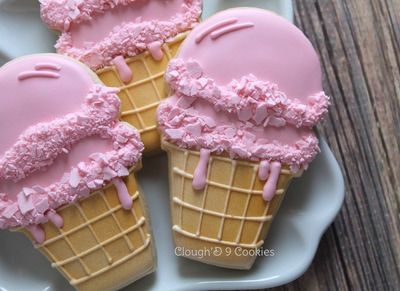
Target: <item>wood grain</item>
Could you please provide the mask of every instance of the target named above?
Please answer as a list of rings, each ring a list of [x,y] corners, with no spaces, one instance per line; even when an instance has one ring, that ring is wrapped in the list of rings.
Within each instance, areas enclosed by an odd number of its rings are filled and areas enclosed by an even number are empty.
[[[300,279],[276,290],[400,290],[400,223],[399,219],[400,187],[400,0],[293,0],[296,23],[310,39],[320,56],[325,78],[324,88],[332,98],[331,110],[325,122],[319,129],[326,138],[340,164],[345,176],[346,186],[346,198],[342,209],[336,220],[323,237],[317,254],[311,267]]]

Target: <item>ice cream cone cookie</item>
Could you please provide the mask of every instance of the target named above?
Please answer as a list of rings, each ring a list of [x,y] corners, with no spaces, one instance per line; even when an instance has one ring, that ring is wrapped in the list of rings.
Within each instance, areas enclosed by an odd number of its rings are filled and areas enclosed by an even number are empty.
[[[215,15],[195,28],[183,43],[176,58],[171,61],[165,76],[173,94],[161,103],[158,112],[159,127],[163,136],[163,149],[167,151],[169,159],[172,219],[175,244],[188,250],[185,254],[192,259],[228,268],[250,269],[256,258],[255,252],[240,252],[240,249],[256,250],[262,246],[272,221],[276,214],[292,178],[301,175],[319,151],[318,140],[312,129],[328,110],[329,98],[323,93],[319,60],[311,44],[299,29],[281,17],[265,10],[249,8],[238,8],[225,11]],[[205,248],[212,250],[221,249],[221,253],[210,252],[208,256],[196,257],[197,250]]]
[[[144,154],[152,154],[160,151],[160,137],[156,127],[156,109],[160,101],[166,97],[167,93],[165,89],[164,73],[170,59],[174,57],[181,43],[185,38],[188,32],[198,23],[201,12],[202,0],[92,0],[88,1],[74,0],[41,0],[41,15],[43,20],[50,28],[60,31],[61,35],[56,45],[57,51],[83,62],[96,72],[100,79],[108,86],[120,88],[119,96],[121,100],[121,118],[138,129],[145,147]]]
[[[133,172],[140,167],[143,145],[136,129],[118,120],[120,101],[116,94],[118,89],[103,86],[95,74],[81,64],[69,58],[53,54],[27,56],[13,61],[0,68],[0,229],[20,230],[33,240],[36,246],[77,290],[112,290],[123,287],[153,271],[155,267],[154,245],[146,206]]]

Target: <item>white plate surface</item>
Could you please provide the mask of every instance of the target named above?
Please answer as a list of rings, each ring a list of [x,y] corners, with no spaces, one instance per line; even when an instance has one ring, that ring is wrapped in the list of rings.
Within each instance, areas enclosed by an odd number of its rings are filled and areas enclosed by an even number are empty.
[[[157,272],[129,286],[125,290],[166,290],[245,289],[273,287],[287,283],[297,278],[304,273],[312,261],[322,234],[331,223],[339,210],[344,199],[344,187],[342,175],[335,159],[326,143],[322,139],[321,144],[322,152],[312,164],[303,177],[292,184],[281,209],[273,224],[270,234],[263,249],[274,249],[275,255],[271,257],[260,257],[251,271],[233,271],[210,266],[175,256],[171,235],[168,191],[167,162],[165,155],[144,159],[143,163],[144,167],[139,175],[139,181],[146,195],[150,209],[158,256],[158,267]],[[0,230],[0,291],[27,290],[73,290],[59,273],[51,268],[47,260],[34,250],[30,242],[20,234]],[[25,54],[44,52],[52,52],[55,35],[48,31],[40,21],[37,1],[27,0],[0,0],[0,63]],[[237,6],[254,6],[274,10],[292,21],[291,0],[270,0],[250,1],[228,0],[223,1],[205,0],[204,13],[205,18],[220,10]]]

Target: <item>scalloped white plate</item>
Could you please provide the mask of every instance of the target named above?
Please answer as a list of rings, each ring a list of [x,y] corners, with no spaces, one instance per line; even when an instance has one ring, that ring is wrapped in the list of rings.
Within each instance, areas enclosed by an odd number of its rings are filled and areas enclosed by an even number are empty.
[[[164,155],[143,160],[144,169],[139,173],[139,181],[148,199],[156,242],[158,257],[158,267],[157,272],[129,286],[125,290],[174,290],[237,289],[266,288],[285,284],[301,276],[311,263],[323,232],[332,222],[341,207],[344,196],[344,186],[341,172],[335,159],[325,141],[321,140],[321,153],[302,178],[292,184],[281,209],[273,224],[270,234],[263,249],[274,249],[276,255],[268,257],[260,257],[251,271],[234,271],[206,265],[175,256],[171,234],[168,190],[167,161]],[[47,260],[34,250],[30,242],[20,234],[0,231],[0,291],[25,290],[73,290],[59,273],[51,268]],[[37,1],[27,0],[0,0],[0,63],[25,54],[44,52],[52,52],[55,36],[40,21]],[[205,0],[204,13],[205,18],[217,11],[236,6],[254,6],[274,10],[292,21],[291,0],[262,0],[258,1],[228,0]]]

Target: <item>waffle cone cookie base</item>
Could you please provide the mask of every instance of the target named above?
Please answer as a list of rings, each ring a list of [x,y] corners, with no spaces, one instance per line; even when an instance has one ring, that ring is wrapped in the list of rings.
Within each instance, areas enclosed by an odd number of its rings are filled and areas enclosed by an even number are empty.
[[[302,175],[299,173],[295,175],[290,172],[287,167],[282,167],[277,186],[276,194],[270,202],[263,201],[262,190],[265,183],[258,179],[258,173],[259,163],[235,160],[223,156],[211,155],[208,165],[206,186],[204,190],[197,191],[192,188],[193,174],[199,161],[199,152],[181,149],[163,140],[162,147],[168,154],[172,220],[174,241],[178,250],[184,250],[188,258],[210,264],[232,269],[250,269],[257,256],[243,255],[243,249],[256,250],[262,246],[267,235],[271,224],[278,211],[287,189],[293,177]],[[205,251],[205,257],[198,256],[199,251]]]
[[[64,220],[64,227],[59,229],[49,222],[42,226],[45,232],[46,238],[44,243],[36,246],[50,261],[53,267],[57,268],[70,283],[74,287],[78,290],[115,290],[123,287],[154,271],[156,266],[156,256],[147,209],[133,172],[124,180],[133,201],[133,206],[131,210],[124,210],[119,201],[117,192],[112,183],[100,190],[93,193],[87,198],[77,203],[62,208],[57,211]],[[28,230],[22,229],[21,231],[34,241]]]
[[[124,59],[133,73],[133,77],[130,83],[126,84],[122,81],[118,72],[115,66],[110,66],[102,69],[96,72],[99,77],[104,84],[111,87],[117,87],[121,90],[118,95],[121,100],[121,119],[133,125],[139,131],[142,140],[145,146],[144,154],[149,155],[160,152],[160,136],[156,126],[156,111],[160,101],[167,97],[167,92],[164,77],[164,73],[170,60],[175,57],[181,44],[189,32],[181,33],[171,40],[162,45],[163,57],[160,61],[156,61],[148,51],[131,58]]]

